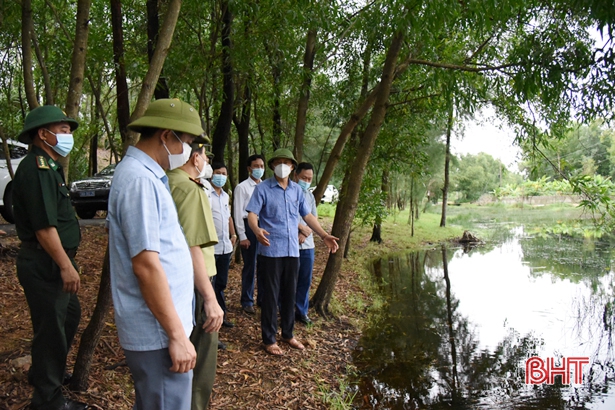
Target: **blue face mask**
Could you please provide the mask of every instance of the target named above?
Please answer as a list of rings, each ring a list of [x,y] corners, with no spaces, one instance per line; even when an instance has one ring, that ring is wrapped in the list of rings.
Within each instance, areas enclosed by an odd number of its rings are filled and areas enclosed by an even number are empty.
[[[74,140],[72,134],[68,134],[58,133],[56,134],[48,130],[46,130],[50,133],[55,136],[57,140],[57,144],[55,146],[51,146],[47,141],[42,141],[50,147],[62,157],[66,157],[71,151],[74,145]]]
[[[264,174],[264,169],[262,168],[256,168],[252,169],[252,175],[256,180],[261,179]]]
[[[301,187],[303,191],[307,191],[310,188],[311,184],[303,180],[298,180],[297,182],[300,187]]]
[[[227,180],[227,176],[225,175],[218,174],[214,174],[212,177],[211,181],[213,185],[217,187],[221,187],[224,186]]]

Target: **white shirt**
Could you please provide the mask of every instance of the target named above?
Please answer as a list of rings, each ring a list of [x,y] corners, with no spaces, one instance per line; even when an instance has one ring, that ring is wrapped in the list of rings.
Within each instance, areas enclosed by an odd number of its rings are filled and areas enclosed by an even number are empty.
[[[231,215],[229,205],[229,195],[222,189],[219,196],[215,190],[212,190],[211,195],[211,209],[215,227],[218,238],[218,243],[214,247],[214,253],[217,255],[229,254],[233,249],[232,243],[230,239],[229,224]]]
[[[205,178],[201,178],[200,181],[203,186],[204,186],[204,190],[211,204],[212,197],[212,193],[214,190],[214,189],[210,182],[206,179]]]
[[[253,177],[249,177],[235,187],[233,198],[234,201],[233,206],[233,215],[236,226],[236,230],[240,241],[248,239],[247,238],[245,231],[244,219],[246,219],[248,215],[246,208],[251,198],[257,184],[258,183],[251,178]]]

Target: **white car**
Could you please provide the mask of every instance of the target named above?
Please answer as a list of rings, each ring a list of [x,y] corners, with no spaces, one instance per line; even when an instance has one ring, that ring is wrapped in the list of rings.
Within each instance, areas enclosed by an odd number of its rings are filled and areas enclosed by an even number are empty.
[[[12,203],[12,179],[9,171],[4,149],[2,144],[0,144],[0,213],[5,220],[10,223],[14,222]],[[28,145],[14,140],[7,140],[10,154],[10,161],[14,172],[16,171],[19,164],[28,152]]]
[[[321,203],[336,203],[339,199],[339,193],[337,189],[334,185],[327,185],[327,187],[321,199]],[[308,189],[310,190],[310,193],[314,191],[316,187],[312,187]]]

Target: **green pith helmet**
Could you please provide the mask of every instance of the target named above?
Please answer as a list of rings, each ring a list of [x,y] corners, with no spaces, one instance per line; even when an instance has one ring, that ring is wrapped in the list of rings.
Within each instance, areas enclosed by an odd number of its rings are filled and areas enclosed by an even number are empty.
[[[67,122],[70,126],[71,131],[75,130],[79,125],[77,121],[71,118],[67,117],[65,113],[58,107],[51,105],[44,105],[36,108],[29,112],[26,117],[24,123],[24,127],[18,136],[19,141],[26,144],[31,144],[33,141],[32,135],[34,131],[46,125],[61,122]]]
[[[269,168],[273,170],[272,163],[274,160],[280,158],[289,159],[292,161],[295,168],[297,167],[297,162],[294,157],[292,153],[289,149],[283,148],[279,148],[281,149],[277,149],[267,163]]]
[[[177,99],[160,99],[150,103],[143,116],[129,124],[128,128],[137,132],[141,132],[143,128],[166,129],[178,132],[187,133],[196,136],[201,136],[205,141],[210,142],[201,125],[201,120],[197,111],[189,104]]]

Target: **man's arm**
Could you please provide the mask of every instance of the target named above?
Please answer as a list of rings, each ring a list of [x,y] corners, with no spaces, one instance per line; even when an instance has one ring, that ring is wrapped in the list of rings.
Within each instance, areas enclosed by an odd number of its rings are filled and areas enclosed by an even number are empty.
[[[266,236],[270,233],[263,229],[258,226],[258,216],[252,212],[248,212],[248,222],[250,227],[255,234],[257,239],[262,245],[266,246],[270,245],[269,241]]]
[[[234,222],[232,216],[229,216],[229,232],[231,236],[231,238],[230,239],[233,247],[235,246],[237,239],[237,235],[235,231],[234,224]]]
[[[77,293],[80,287],[80,277],[63,247],[59,235],[55,226],[49,226],[49,227],[35,231],[36,236],[38,241],[46,252],[47,252],[59,267],[63,284],[63,291],[69,293]]]
[[[242,215],[247,204],[244,197],[244,192],[243,187],[240,183],[235,189],[233,197],[233,213],[234,219],[236,223],[237,234],[239,238],[241,247],[248,248],[250,244],[245,232],[244,220]],[[247,244],[244,242],[247,241]]]
[[[318,220],[315,216],[310,213],[303,217],[310,228],[315,232],[322,238],[326,245],[333,254],[338,250],[339,246],[337,242],[340,239],[335,237],[331,235],[327,234],[321,226]]]
[[[196,359],[196,353],[194,347],[188,338],[173,303],[165,272],[162,266],[157,252],[144,250],[132,258],[133,271],[138,281],[143,298],[151,312],[161,325],[169,337],[169,352],[172,362],[171,372],[184,373],[194,368]]]
[[[218,303],[208,275],[202,250],[200,246],[192,246],[190,249],[193,265],[194,273],[194,280],[195,286],[204,299],[204,305],[206,320],[202,327],[207,333],[218,332],[223,322],[224,313]]]

